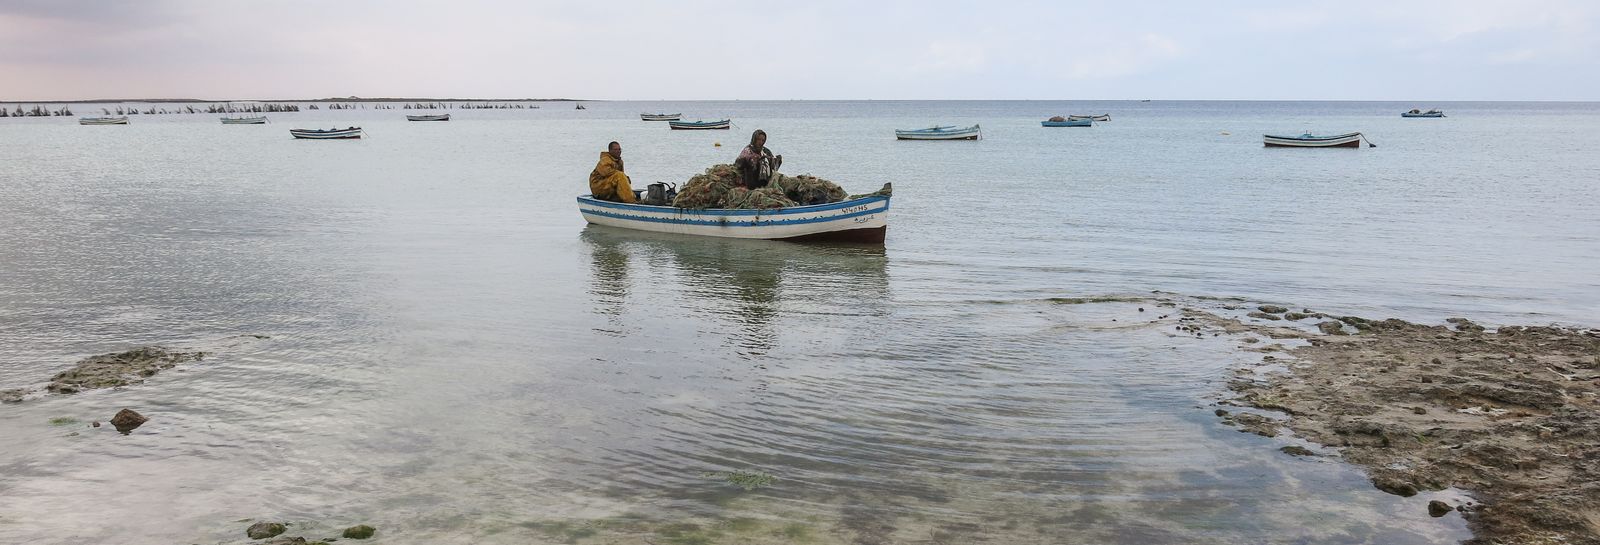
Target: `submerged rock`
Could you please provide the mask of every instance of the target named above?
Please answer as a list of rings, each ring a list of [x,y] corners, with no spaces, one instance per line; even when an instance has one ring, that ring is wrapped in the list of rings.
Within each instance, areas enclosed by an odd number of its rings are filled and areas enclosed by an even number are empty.
[[[247,538],[256,539],[263,539],[278,536],[286,531],[286,525],[282,523],[270,522],[259,522],[250,526],[246,531]]]
[[[1343,330],[1343,322],[1330,320],[1319,323],[1317,327],[1323,334],[1332,335],[1343,335],[1347,334]]]
[[[1408,482],[1392,477],[1383,476],[1373,477],[1373,484],[1379,490],[1404,497],[1408,497],[1415,496],[1418,492],[1416,486]]]
[[[1282,320],[1281,317],[1274,314],[1256,311],[1252,311],[1247,314],[1248,317],[1277,321]]]
[[[133,410],[124,408],[118,412],[111,418],[110,423],[120,432],[126,434],[139,427],[148,421],[148,418]]]
[[[350,539],[367,539],[373,536],[376,530],[375,528],[367,525],[358,525],[345,529],[342,534],[342,537]]]
[[[158,346],[146,346],[123,352],[93,356],[81,360],[71,368],[54,376],[46,388],[50,393],[69,394],[87,390],[116,387],[139,383],[162,370],[173,367],[179,363],[199,360],[206,356],[204,352],[174,352]]]
[[[1316,456],[1315,452],[1302,446],[1294,445],[1290,445],[1279,448],[1279,450],[1287,454],[1295,456]]]
[[[1443,517],[1454,509],[1447,503],[1439,500],[1431,500],[1428,505],[1428,509],[1430,516],[1437,518],[1438,517]]]

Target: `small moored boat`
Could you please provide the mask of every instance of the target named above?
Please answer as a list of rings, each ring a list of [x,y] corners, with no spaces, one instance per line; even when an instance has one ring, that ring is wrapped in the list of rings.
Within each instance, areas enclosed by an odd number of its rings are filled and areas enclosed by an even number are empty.
[[[925,129],[903,130],[896,129],[895,133],[898,140],[977,140],[982,136],[979,124],[968,127],[942,126],[936,126]]]
[[[257,117],[236,117],[238,118],[224,117],[220,118],[221,124],[266,124],[268,120],[266,116],[259,116]]]
[[[669,127],[673,130],[712,130],[729,129],[731,125],[731,120],[725,119],[717,121],[696,121],[692,122],[678,121],[669,121]]]
[[[681,113],[668,114],[664,113],[649,114],[647,113],[641,113],[640,116],[641,120],[646,121],[677,121],[681,119]]]
[[[79,125],[125,125],[129,124],[129,118],[125,116],[119,117],[85,117],[79,119]]]
[[[450,114],[434,114],[432,115],[407,115],[405,116],[408,121],[450,121]]]
[[[345,129],[310,130],[308,129],[291,129],[289,131],[294,138],[301,139],[360,139],[364,133],[360,127],[350,127]]]
[[[1316,136],[1310,133],[1305,133],[1299,136],[1285,136],[1263,135],[1265,147],[1270,147],[1323,148],[1336,147],[1344,147],[1359,148],[1364,137],[1362,133],[1355,132],[1346,134],[1330,136]],[[1376,147],[1368,141],[1369,146]]]
[[[1092,127],[1094,120],[1086,118],[1082,119],[1070,119],[1072,118],[1063,119],[1058,116],[1041,122],[1042,127]]]
[[[1441,118],[1445,117],[1444,113],[1440,110],[1436,109],[1432,109],[1425,111],[1421,111],[1417,109],[1413,109],[1407,112],[1404,112],[1400,115],[1404,118]]]
[[[577,197],[579,211],[588,223],[655,232],[733,238],[802,241],[823,241],[869,243],[881,244],[885,240],[891,189],[886,183],[883,189],[872,195],[833,203],[772,209],[693,209],[641,204],[628,204],[594,199],[590,194]]]
[[[1086,119],[1094,121],[1107,122],[1111,121],[1110,114],[1100,114],[1098,115],[1070,115],[1066,118],[1069,120],[1082,120]]]

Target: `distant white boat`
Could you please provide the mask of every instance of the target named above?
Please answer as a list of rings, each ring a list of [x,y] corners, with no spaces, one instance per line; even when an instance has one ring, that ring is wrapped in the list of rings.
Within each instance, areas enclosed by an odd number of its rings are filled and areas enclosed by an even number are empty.
[[[1112,119],[1109,114],[1101,114],[1097,115],[1069,115],[1066,119],[1075,121],[1080,120],[1089,120],[1101,122],[1108,122]]]
[[[125,125],[129,124],[129,119],[126,115],[119,117],[85,117],[79,119],[79,125]]]
[[[641,113],[640,116],[642,121],[677,121],[681,119],[681,113],[670,114],[662,113],[653,114]]]
[[[438,114],[436,115],[405,115],[408,121],[450,121],[450,114]]]
[[[1363,137],[1362,133],[1356,132],[1339,135],[1329,136],[1317,136],[1307,133],[1301,135],[1297,137],[1285,136],[1263,135],[1265,147],[1321,148],[1342,147],[1360,148]]]
[[[668,121],[670,129],[675,130],[725,130],[730,128],[731,120],[725,119],[714,121],[696,121],[692,122],[678,121]]]
[[[968,127],[963,128],[952,126],[937,126],[924,129],[904,130],[895,130],[897,140],[977,140],[982,136],[979,124]]]
[[[346,129],[313,130],[305,129],[291,129],[289,131],[294,138],[301,139],[360,139],[364,133],[360,127],[350,127]]]
[[[222,124],[266,124],[268,120],[266,116],[260,116],[258,117],[244,117],[234,118],[226,117],[220,118]]]

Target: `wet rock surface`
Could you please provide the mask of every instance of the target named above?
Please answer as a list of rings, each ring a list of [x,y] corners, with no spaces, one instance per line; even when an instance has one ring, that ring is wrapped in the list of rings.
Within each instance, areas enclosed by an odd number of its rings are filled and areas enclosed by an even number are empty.
[[[367,539],[372,537],[376,531],[374,527],[366,525],[357,525],[344,530],[341,537],[349,539]]]
[[[252,525],[246,529],[246,536],[252,539],[265,539],[280,535],[286,531],[286,525],[282,523],[272,522],[259,522]]]
[[[1263,434],[1278,425],[1320,445],[1339,448],[1343,459],[1365,467],[1376,489],[1403,496],[1453,487],[1470,491],[1482,504],[1461,510],[1476,537],[1468,543],[1552,543],[1600,545],[1600,369],[1600,331],[1554,327],[1502,327],[1494,331],[1457,317],[1442,325],[1421,325],[1394,319],[1374,320],[1349,316],[1319,323],[1317,332],[1298,333],[1308,344],[1285,351],[1288,356],[1262,364],[1286,364],[1289,372],[1265,374],[1265,380],[1233,381],[1234,404],[1286,413],[1285,420],[1241,419],[1241,412],[1224,417],[1223,422]],[[1232,333],[1292,337],[1283,327],[1241,321],[1197,311],[1189,313],[1204,328]],[[1452,506],[1436,501],[1428,507],[1434,516],[1446,515]]]
[[[130,409],[123,409],[118,412],[110,419],[110,423],[120,432],[126,434],[146,423],[149,419],[141,414]]]
[[[156,346],[146,346],[123,352],[93,356],[81,360],[71,368],[55,375],[45,389],[51,393],[68,394],[89,390],[125,386],[139,383],[163,370],[171,368],[180,363],[201,360],[206,356],[204,352],[192,352],[172,351]]]

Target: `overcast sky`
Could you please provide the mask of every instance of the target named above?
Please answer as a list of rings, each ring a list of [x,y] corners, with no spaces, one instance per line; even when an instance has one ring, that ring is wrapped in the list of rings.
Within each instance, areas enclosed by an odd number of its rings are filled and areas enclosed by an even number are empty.
[[[589,2],[353,0],[277,1],[185,0],[0,0],[0,100],[180,97],[223,99],[366,96],[639,99],[1111,99],[1600,100],[1600,2],[1593,0],[1446,1],[1346,0],[1339,2],[1228,1],[984,2],[831,2],[593,1]]]

